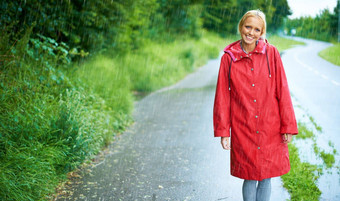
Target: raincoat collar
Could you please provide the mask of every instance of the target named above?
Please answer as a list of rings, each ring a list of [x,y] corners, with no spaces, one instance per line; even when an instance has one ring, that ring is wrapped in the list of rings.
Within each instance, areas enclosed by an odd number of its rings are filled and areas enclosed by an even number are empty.
[[[247,54],[242,50],[240,42],[242,41],[240,40],[236,41],[227,46],[224,50],[224,52],[229,54],[233,60],[233,62],[235,62],[247,57],[251,56],[253,54],[265,54],[266,48],[266,44],[269,42],[266,40],[261,39],[259,40],[257,45],[253,51]]]

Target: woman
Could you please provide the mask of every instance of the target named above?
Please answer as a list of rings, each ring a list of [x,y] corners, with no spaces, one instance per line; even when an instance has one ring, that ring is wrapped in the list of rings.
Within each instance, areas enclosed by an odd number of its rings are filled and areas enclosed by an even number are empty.
[[[215,97],[214,110],[214,137],[221,137],[222,149],[231,150],[230,172],[234,176],[245,180],[242,189],[244,201],[266,201],[270,199],[271,187],[271,178],[288,173],[290,169],[289,157],[287,143],[291,142],[292,136],[298,133],[297,126],[286,77],[278,50],[265,39],[266,29],[265,14],[258,10],[250,10],[241,19],[238,27],[241,39],[227,46],[224,50],[226,54],[222,55]],[[229,140],[231,136],[231,145]]]

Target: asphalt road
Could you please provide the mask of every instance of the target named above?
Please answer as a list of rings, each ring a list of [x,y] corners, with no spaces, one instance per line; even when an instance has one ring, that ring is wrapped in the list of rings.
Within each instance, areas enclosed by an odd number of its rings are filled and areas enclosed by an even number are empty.
[[[148,96],[136,103],[134,115],[135,123],[109,147],[108,153],[103,160],[94,166],[83,170],[80,178],[73,179],[73,185],[65,191],[65,195],[60,195],[57,200],[170,200],[237,201],[242,200],[241,190],[242,186],[242,180],[231,176],[229,172],[229,152],[222,149],[218,138],[213,138],[212,113],[216,82],[220,59],[215,59],[175,85],[161,90]],[[279,201],[289,198],[288,192],[282,187],[280,178],[274,178],[272,185],[272,200]]]
[[[322,127],[324,131],[324,136],[327,140],[331,139],[337,148],[340,148],[340,138],[338,136],[340,132],[340,67],[330,63],[318,56],[318,52],[330,46],[330,43],[294,37],[294,39],[307,43],[305,46],[300,46],[290,49],[283,54],[282,58],[285,68],[290,89],[291,92],[309,113]],[[338,56],[340,60],[340,55],[338,55]]]

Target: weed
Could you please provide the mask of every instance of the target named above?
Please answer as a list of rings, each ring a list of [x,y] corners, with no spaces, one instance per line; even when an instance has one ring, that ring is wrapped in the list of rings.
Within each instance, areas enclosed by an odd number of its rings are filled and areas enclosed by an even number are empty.
[[[313,144],[313,148],[315,155],[319,156],[320,154],[320,149],[317,145],[315,141]]]
[[[312,116],[309,116],[310,121],[311,121],[315,128],[318,132],[322,132],[322,127],[317,124]]]
[[[301,161],[299,157],[298,150],[294,144],[289,144],[290,158],[291,166],[291,170],[288,174],[281,176],[282,180],[283,180],[284,186],[287,189],[291,196],[291,201],[310,200],[318,200],[321,194],[321,192],[317,186],[316,183],[318,179],[320,174],[322,173],[322,169],[317,167],[316,165],[312,165],[308,163]]]
[[[326,165],[327,169],[328,168],[334,167],[333,166],[335,162],[335,159],[334,154],[328,153],[324,152],[326,151],[321,151],[320,154],[320,156]]]
[[[315,136],[312,130],[308,129],[306,123],[300,122],[300,121],[298,122],[299,134],[295,136],[297,137],[295,138],[305,139],[309,138],[313,138]]]

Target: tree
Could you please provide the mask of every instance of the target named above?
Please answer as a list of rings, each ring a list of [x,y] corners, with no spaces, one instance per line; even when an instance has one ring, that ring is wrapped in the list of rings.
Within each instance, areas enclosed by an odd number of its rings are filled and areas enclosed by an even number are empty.
[[[225,36],[226,35],[232,33],[232,34],[236,33],[238,20],[236,20],[235,16],[237,12],[237,1],[235,0],[205,0],[203,4],[204,10],[202,13],[203,23],[203,27],[211,31],[213,31],[221,34]]]
[[[236,33],[237,29],[238,20],[249,10],[254,10],[259,9],[265,13],[266,15],[267,26],[270,31],[275,31],[282,26],[284,18],[291,14],[287,1],[287,0],[226,0],[205,0],[203,4],[204,10],[202,14],[203,22],[203,27],[210,30],[226,35],[228,33]]]
[[[296,35],[304,37],[327,41],[336,41],[337,35],[337,27],[339,11],[338,12],[339,6],[339,1],[336,8],[334,8],[334,13],[332,13],[327,9],[322,10],[320,14],[313,18],[309,16],[307,17],[302,17],[295,19],[288,20],[286,26],[289,30],[294,29],[296,29]]]
[[[157,0],[159,6],[157,10],[156,17],[158,19],[154,25],[159,27],[156,29],[163,29],[166,33],[170,33],[175,35],[180,34],[187,33],[192,36],[199,36],[198,31],[202,28],[201,23],[200,13],[202,9],[202,0]]]
[[[287,0],[274,0],[273,5],[273,6],[275,9],[274,13],[273,14],[271,23],[269,25],[269,30],[277,30],[283,25],[285,17],[286,18],[292,14],[292,13],[288,4]]]

